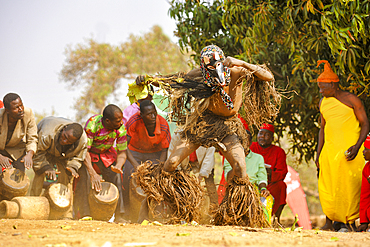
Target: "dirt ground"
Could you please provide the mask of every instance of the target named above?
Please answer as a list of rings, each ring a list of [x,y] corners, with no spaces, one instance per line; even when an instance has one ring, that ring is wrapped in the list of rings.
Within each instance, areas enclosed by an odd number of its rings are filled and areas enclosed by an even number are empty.
[[[47,220],[43,221],[12,219],[2,219],[0,222],[0,246],[9,246],[13,247],[20,246],[27,246],[64,247],[75,246],[104,247],[127,246],[244,246],[318,246],[322,247],[331,246],[370,246],[370,232],[362,233],[345,233],[327,232],[316,230],[286,231],[270,229],[254,229],[243,227],[222,226],[224,227],[201,225],[196,226],[164,225],[150,225],[144,226],[137,224],[119,224],[97,221],[55,221]]]

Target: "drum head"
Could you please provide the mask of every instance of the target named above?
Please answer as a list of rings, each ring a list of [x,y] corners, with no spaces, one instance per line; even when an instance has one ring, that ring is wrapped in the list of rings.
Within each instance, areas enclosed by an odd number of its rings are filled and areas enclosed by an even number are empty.
[[[47,190],[46,194],[45,192],[47,198],[48,198],[51,205],[59,209],[66,209],[70,206],[72,197],[72,193],[68,188],[68,187],[62,184],[58,183],[53,183],[55,184],[51,184]]]
[[[91,191],[93,195],[97,200],[98,201],[106,203],[110,203],[115,201],[117,200],[119,196],[119,192],[117,188],[114,184],[107,182],[102,182],[102,190],[99,192],[94,191],[96,190],[91,190]]]
[[[23,172],[18,169],[14,168],[10,168],[4,170],[1,175],[0,182],[0,193],[5,195],[6,194],[12,195],[12,197],[17,196],[23,196],[27,194],[28,188],[30,183],[27,175]]]

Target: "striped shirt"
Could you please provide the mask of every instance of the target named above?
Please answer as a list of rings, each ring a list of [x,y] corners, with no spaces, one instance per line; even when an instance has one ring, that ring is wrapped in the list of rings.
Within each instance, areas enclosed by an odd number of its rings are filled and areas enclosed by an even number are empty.
[[[90,117],[86,124],[84,128],[88,138],[87,146],[89,151],[95,153],[101,154],[107,151],[115,144],[116,144],[115,150],[117,151],[127,150],[127,135],[126,137],[127,132],[124,124],[117,130],[110,131],[105,128],[103,124],[103,115],[96,115],[91,117]]]

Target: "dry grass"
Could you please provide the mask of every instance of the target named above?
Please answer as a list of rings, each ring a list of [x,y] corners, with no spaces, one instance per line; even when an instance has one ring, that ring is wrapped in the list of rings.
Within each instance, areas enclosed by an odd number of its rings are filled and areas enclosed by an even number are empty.
[[[150,212],[155,215],[155,208],[164,200],[172,213],[171,217],[168,223],[179,223],[182,221],[190,222],[194,220],[198,222],[200,218],[200,208],[204,192],[196,177],[190,175],[182,171],[177,170],[172,173],[170,173],[163,171],[163,163],[158,164],[154,164],[150,161],[147,161],[139,166],[137,172],[133,174],[135,175],[137,180],[137,185],[143,189],[148,197],[148,201],[150,206]]]
[[[275,89],[274,81],[263,81],[257,80],[249,70],[244,70],[244,75],[240,78],[244,80],[243,87],[243,99],[242,108],[239,112],[249,125],[250,126],[254,125],[259,129],[263,123],[271,123],[276,117],[279,112],[280,107],[281,103],[281,94]],[[259,65],[268,71],[269,69],[264,65]],[[253,128],[250,129],[253,131]]]
[[[228,185],[224,199],[220,205],[214,216],[213,224],[218,225],[239,225],[251,227],[269,227],[269,224],[265,217],[259,195],[255,188],[250,182],[248,178],[242,179],[234,177],[229,185]]]

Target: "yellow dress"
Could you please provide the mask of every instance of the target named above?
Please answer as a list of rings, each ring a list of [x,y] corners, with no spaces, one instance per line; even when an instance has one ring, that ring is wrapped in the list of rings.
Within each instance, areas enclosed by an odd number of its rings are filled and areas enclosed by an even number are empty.
[[[356,144],[359,137],[361,128],[352,108],[349,107],[342,103],[334,97],[323,98],[321,105],[320,111],[326,122],[324,130],[325,136],[325,141],[319,158],[320,170],[318,185],[319,189],[320,200],[324,214],[331,220],[347,223],[353,223],[359,216],[359,207],[362,170],[365,164],[365,161],[362,154],[363,146],[360,149],[355,159],[351,161],[347,161],[345,157],[345,151],[350,147]]]

